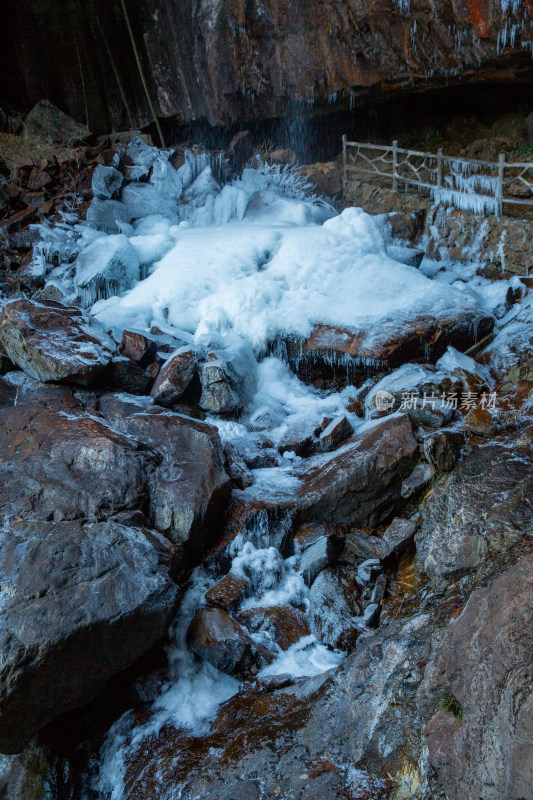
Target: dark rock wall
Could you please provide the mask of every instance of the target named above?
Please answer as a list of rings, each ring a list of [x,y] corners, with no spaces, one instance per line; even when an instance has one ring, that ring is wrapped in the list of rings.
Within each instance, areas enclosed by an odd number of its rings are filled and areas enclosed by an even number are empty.
[[[426,90],[457,79],[514,80],[530,68],[531,55],[521,42],[533,40],[533,0],[342,0],[127,0],[128,11],[157,111],[163,117],[176,117],[181,124],[204,118],[214,125],[279,116],[298,106],[303,114],[321,113],[355,105],[367,97],[369,92],[396,95],[415,86]],[[43,95],[97,131],[130,125],[118,83],[122,84],[134,126],[147,123],[150,115],[136,67],[119,0],[19,0],[4,17],[0,33],[0,103],[29,107]]]

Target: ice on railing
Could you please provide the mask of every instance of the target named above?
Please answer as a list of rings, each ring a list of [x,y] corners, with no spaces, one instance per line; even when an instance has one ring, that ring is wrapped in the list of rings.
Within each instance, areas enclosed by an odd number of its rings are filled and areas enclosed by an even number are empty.
[[[496,198],[475,193],[468,194],[456,189],[433,187],[431,193],[433,199],[437,205],[449,205],[465,211],[471,211],[476,214],[483,215],[487,213],[498,214],[498,201]]]
[[[499,178],[487,175],[473,174],[467,177],[457,173],[452,173],[444,178],[448,189],[456,189],[467,194],[473,194],[478,193],[489,194],[494,196],[497,190]]]

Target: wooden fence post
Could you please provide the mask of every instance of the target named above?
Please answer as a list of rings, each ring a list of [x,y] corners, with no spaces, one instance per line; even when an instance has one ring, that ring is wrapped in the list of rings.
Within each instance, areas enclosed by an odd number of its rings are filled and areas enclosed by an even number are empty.
[[[398,141],[394,139],[393,144],[393,191],[398,192],[398,176],[397,172],[398,164],[398,156],[397,152],[398,146]]]
[[[496,199],[497,201],[498,213],[499,217],[503,211],[504,178],[505,170],[505,156],[504,152],[499,154],[498,169],[498,179]]]
[[[342,138],[343,152],[343,175],[344,181],[347,181],[347,136],[343,134]]]
[[[442,189],[443,183],[443,151],[440,147],[437,152],[437,187]]]

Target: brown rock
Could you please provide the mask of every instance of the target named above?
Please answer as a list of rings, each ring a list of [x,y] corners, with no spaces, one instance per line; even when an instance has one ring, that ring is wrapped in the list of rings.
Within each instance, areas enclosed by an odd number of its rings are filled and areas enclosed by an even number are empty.
[[[250,637],[244,628],[224,611],[217,608],[201,609],[195,617],[190,626],[187,635],[188,644],[195,653],[221,671],[239,678],[251,677],[273,658],[266,649],[256,644]]]
[[[303,637],[309,635],[310,631],[309,626],[303,613],[289,605],[283,606],[272,606],[264,608],[254,608],[241,612],[238,616],[239,621],[252,633],[263,632],[269,635],[282,650],[286,650],[293,644]]]
[[[250,586],[249,582],[246,578],[234,574],[230,572],[209,590],[206,594],[206,599],[209,604],[223,609],[229,612],[235,611],[245,598]]]
[[[109,362],[115,349],[114,343],[99,324],[79,309],[51,301],[40,303],[25,299],[8,302],[4,307],[0,321],[0,338],[10,359],[32,377],[44,381],[67,379],[77,382],[87,382]]]
[[[470,800],[474,797],[495,800],[530,797],[533,784],[533,767],[530,744],[533,734],[532,698],[533,694],[533,557],[530,553],[486,588],[478,589],[470,597],[464,610],[447,631],[435,657],[428,666],[418,695],[418,706],[423,719],[427,720],[426,733],[430,761],[447,796],[456,800]]]
[[[128,358],[143,367],[147,367],[153,363],[157,352],[157,345],[153,340],[148,338],[141,333],[124,330],[119,347],[120,354]]]
[[[427,459],[437,470],[445,472],[450,472],[456,464],[460,456],[462,448],[465,442],[465,436],[461,431],[453,430],[443,430],[424,438],[423,445],[424,454]]]
[[[180,399],[196,374],[198,355],[194,348],[182,347],[164,363],[159,372],[152,390],[151,395],[158,404],[165,405],[170,405]]]
[[[333,450],[349,437],[352,433],[353,429],[346,416],[342,415],[332,420],[322,431],[319,438],[319,449],[324,452]]]
[[[494,436],[496,429],[492,416],[489,411],[478,406],[469,412],[463,421],[463,429],[476,436],[480,436],[484,438],[491,438]]]

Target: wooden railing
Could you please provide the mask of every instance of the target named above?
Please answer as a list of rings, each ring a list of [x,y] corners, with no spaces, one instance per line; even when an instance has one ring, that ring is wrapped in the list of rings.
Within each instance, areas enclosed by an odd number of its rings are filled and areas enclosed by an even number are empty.
[[[391,146],[348,141],[343,135],[343,176],[346,181],[353,172],[391,181],[393,191],[413,189],[419,192],[431,196],[435,202],[481,213],[502,214],[504,204],[533,207],[533,163],[508,163],[504,153],[500,154],[498,162],[493,162],[447,156],[440,148],[436,154],[400,148],[395,140]]]

